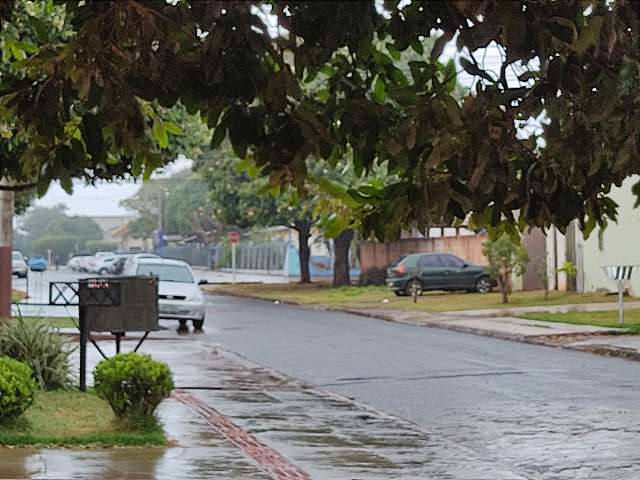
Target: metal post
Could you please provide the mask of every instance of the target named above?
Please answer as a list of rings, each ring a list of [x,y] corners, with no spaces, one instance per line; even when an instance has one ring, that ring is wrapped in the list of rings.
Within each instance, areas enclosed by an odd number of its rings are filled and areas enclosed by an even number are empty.
[[[620,279],[617,281],[618,287],[618,292],[619,314],[619,324],[622,325],[624,324],[624,309],[623,298],[624,280]]]
[[[232,249],[232,278],[232,284],[236,284],[236,243],[234,242],[233,241],[231,245]]]
[[[86,307],[81,305],[79,307],[80,340],[80,390],[84,392],[86,389],[86,366],[87,344],[88,334],[87,330]]]
[[[121,341],[122,333],[120,332],[115,332],[116,351],[116,354],[119,354],[121,350]]]

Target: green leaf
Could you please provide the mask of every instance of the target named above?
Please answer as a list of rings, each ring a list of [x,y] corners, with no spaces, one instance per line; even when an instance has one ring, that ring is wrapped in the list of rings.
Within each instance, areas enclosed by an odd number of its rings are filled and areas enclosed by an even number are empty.
[[[454,126],[459,127],[463,127],[463,122],[460,115],[460,107],[457,102],[452,96],[446,95],[442,99],[449,119]]]
[[[165,120],[164,125],[167,131],[168,132],[175,135],[182,135],[183,133],[182,129],[175,124],[171,122],[166,121]]]
[[[101,125],[96,116],[92,113],[88,113],[83,116],[82,120],[81,129],[87,150],[94,160],[103,157],[104,143]]]
[[[214,149],[218,147],[226,137],[226,125],[222,123],[215,128],[212,137],[211,144],[211,148]]]
[[[435,61],[439,58],[443,51],[447,43],[453,39],[454,33],[453,31],[447,31],[436,40],[433,47],[431,51],[431,60]]]
[[[378,102],[382,103],[386,100],[387,96],[386,89],[386,85],[382,79],[378,75],[374,83],[374,87],[373,96]]]
[[[392,43],[386,43],[386,48],[390,55],[394,60],[400,60],[401,58],[401,52],[394,47]]]
[[[158,143],[159,146],[164,149],[168,147],[169,144],[168,133],[163,121],[155,120],[152,129],[154,137]]]
[[[473,76],[479,76],[491,82],[495,82],[495,80],[485,71],[479,68],[472,62],[468,59],[464,57],[460,57],[459,60],[461,65],[466,72]]]

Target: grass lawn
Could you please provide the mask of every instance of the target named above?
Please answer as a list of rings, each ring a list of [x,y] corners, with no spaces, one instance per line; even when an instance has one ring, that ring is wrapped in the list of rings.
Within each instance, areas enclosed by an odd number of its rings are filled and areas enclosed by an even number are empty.
[[[610,311],[578,312],[556,313],[532,313],[521,316],[523,318],[552,322],[559,322],[572,324],[589,325],[614,328],[619,328],[618,317],[618,310]],[[640,309],[630,309],[625,311],[624,327],[635,333],[640,333]]]
[[[146,445],[165,445],[166,442],[162,428],[157,424],[149,426],[142,430],[134,430],[117,423],[113,413],[107,402],[90,392],[84,393],[74,390],[59,390],[57,391],[41,391],[37,393],[33,404],[26,410],[25,414],[10,425],[0,425],[0,445],[45,445],[66,446],[79,445],[108,446],[125,445],[129,446]]]
[[[56,328],[73,327],[77,327],[77,320],[67,317],[22,317],[25,322],[34,321],[44,321],[51,327]]]
[[[550,292],[549,299],[545,301],[543,291],[514,292],[510,297],[510,303],[506,305],[501,303],[501,293],[495,292],[486,294],[447,292],[428,292],[418,299],[418,303],[414,304],[412,298],[398,297],[388,288],[380,286],[371,286],[363,287],[357,286],[333,288],[326,284],[317,283],[309,285],[289,284],[218,285],[209,290],[218,293],[232,293],[270,300],[288,301],[308,305],[320,304],[336,308],[350,308],[401,309],[434,312],[457,310],[522,307],[526,306],[572,304],[616,301],[616,297],[598,293],[581,294],[570,292]]]

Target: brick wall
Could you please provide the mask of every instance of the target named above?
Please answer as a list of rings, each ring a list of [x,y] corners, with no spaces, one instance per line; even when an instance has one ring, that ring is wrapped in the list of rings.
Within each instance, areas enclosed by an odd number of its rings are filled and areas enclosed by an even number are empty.
[[[484,265],[488,264],[482,252],[482,243],[488,239],[486,233],[472,236],[456,236],[432,238],[409,238],[387,243],[381,243],[370,241],[360,243],[359,251],[362,272],[374,267],[386,267],[403,254],[430,252],[445,252],[454,254],[472,263]]]

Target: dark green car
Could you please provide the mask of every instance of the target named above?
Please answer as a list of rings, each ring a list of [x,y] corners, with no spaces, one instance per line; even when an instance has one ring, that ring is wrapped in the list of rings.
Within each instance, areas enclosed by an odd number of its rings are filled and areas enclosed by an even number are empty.
[[[446,253],[421,253],[404,256],[394,262],[387,270],[387,285],[399,296],[420,294],[424,291],[433,290],[447,290],[451,291],[462,290],[484,293],[490,292],[496,285],[495,280],[491,278],[485,267],[472,264],[452,254]]]

